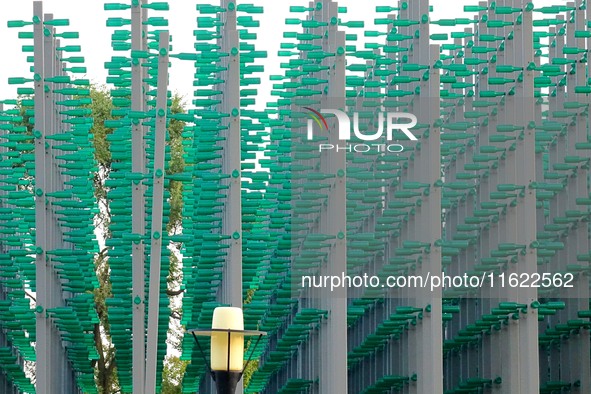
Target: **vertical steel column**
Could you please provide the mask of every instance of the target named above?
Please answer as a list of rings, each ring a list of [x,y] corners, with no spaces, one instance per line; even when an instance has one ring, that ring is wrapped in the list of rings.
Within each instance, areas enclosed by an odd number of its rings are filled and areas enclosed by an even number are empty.
[[[46,255],[47,251],[63,247],[63,241],[60,228],[54,216],[52,207],[47,201],[45,195],[64,187],[50,148],[46,143],[45,137],[56,133],[61,124],[55,106],[53,94],[53,83],[44,81],[48,78],[60,75],[62,66],[54,36],[55,30],[51,27],[44,28],[44,22],[54,18],[51,14],[43,14],[42,2],[36,1],[34,5],[34,70],[35,92],[34,105],[35,131],[35,188],[36,254],[37,304],[36,328],[37,334],[36,345],[37,361],[36,365],[37,393],[70,393],[75,391],[74,375],[62,344],[60,334],[47,313],[48,308],[60,307],[64,304],[60,280],[57,273],[53,268],[53,261]]]
[[[49,240],[50,235],[47,230],[50,223],[50,208],[46,203],[45,194],[50,186],[51,170],[52,163],[50,157],[51,153],[46,147],[45,136],[52,133],[54,115],[48,108],[48,103],[51,98],[51,91],[45,91],[45,78],[52,76],[54,61],[54,53],[52,44],[53,36],[51,32],[46,36],[43,24],[45,18],[51,18],[51,14],[44,17],[42,1],[34,1],[34,53],[35,95],[34,99],[35,123],[35,186],[36,190],[35,205],[36,235],[36,279],[37,283],[36,348],[37,357],[36,368],[37,392],[43,394],[57,394],[63,392],[67,363],[59,334],[46,312],[48,308],[60,306],[61,294],[57,275],[52,271],[51,262],[46,253],[51,247]]]
[[[591,360],[588,356],[591,352],[591,341],[590,343],[591,331],[587,328],[582,328],[579,336],[581,361],[579,369],[580,389],[580,393],[591,392]],[[579,40],[580,45],[586,48],[586,54],[587,64],[581,62],[580,69],[577,70],[577,77],[580,85],[584,85],[586,76],[591,76],[591,69],[589,65],[589,60],[591,57],[591,36],[587,36],[586,40]],[[580,224],[581,229],[578,230],[577,249],[577,253],[585,253],[589,251],[590,247],[590,231],[591,227],[588,223],[584,222]],[[585,30],[585,24],[591,19],[591,7],[588,1],[578,0],[579,7],[576,18],[577,30]],[[588,122],[589,116],[589,106],[585,111],[581,111],[577,119],[578,130],[577,139],[580,142],[586,142],[589,138],[589,126]],[[588,284],[589,279],[587,275],[581,275],[578,297],[578,302],[579,310],[584,310],[589,306],[590,290]],[[577,180],[577,196],[588,197],[590,189],[589,176],[579,176]],[[589,98],[582,95],[575,95],[584,103]],[[590,264],[587,262],[580,264],[588,270]],[[587,73],[585,73],[585,67],[587,67]],[[587,175],[589,171],[587,168]]]
[[[57,191],[56,183],[58,170],[52,153],[52,148],[45,147],[46,162],[43,170],[45,182],[43,193],[36,193],[37,197],[44,200],[46,214],[45,231],[46,252],[53,249],[62,247],[58,234],[60,230],[53,215],[53,206],[49,205],[45,197],[45,193]],[[48,383],[52,393],[69,392],[66,383],[66,379],[68,366],[60,336],[51,319],[50,321],[53,339],[51,341],[49,362],[56,365],[58,371]],[[56,60],[57,53],[56,48],[56,42],[54,37],[55,29],[48,25],[44,30],[43,46],[44,78],[50,78],[58,75]],[[50,136],[56,134],[58,129],[58,122],[54,96],[52,91],[57,86],[52,82],[44,82],[45,107],[43,123],[45,136]],[[48,264],[47,281],[43,284],[47,289],[46,309],[62,306],[61,284],[54,269],[54,263],[51,257],[45,257]],[[44,14],[44,22],[53,20],[53,14]],[[36,176],[40,173],[36,170]]]
[[[154,153],[153,183],[152,214],[151,230],[150,234],[151,240],[148,316],[147,345],[145,384],[145,393],[155,393],[156,385],[157,352],[158,344],[158,333],[161,268],[162,236],[165,163],[165,146],[167,126],[167,109],[169,46],[169,32],[160,32],[159,43],[156,109],[156,119]]]
[[[329,312],[329,316],[320,336],[320,340],[326,341],[327,352],[321,355],[319,389],[321,393],[347,393],[347,288],[341,288],[331,293],[329,289],[323,289],[321,302],[325,302],[326,308]],[[345,150],[331,152],[327,155],[326,165],[323,170],[326,174],[335,174],[332,185],[328,191],[328,197],[324,227],[322,233],[332,236],[334,240],[329,253],[327,264],[326,275],[339,277],[347,273],[347,246],[346,235],[347,231],[346,198],[346,154]],[[334,24],[329,24],[328,34],[323,40],[323,50],[335,54],[334,65],[328,73],[329,85],[328,97],[323,95],[323,105],[330,105],[330,108],[345,108],[345,33],[338,31],[338,26]],[[322,0],[323,21],[329,21],[338,17],[338,3],[328,0]],[[331,130],[328,143],[337,146],[343,142],[339,140],[337,123],[333,121],[329,126]]]
[[[503,338],[507,331],[493,331],[491,335],[483,338],[482,352],[484,357],[483,362],[487,364],[482,376],[494,379],[503,375]],[[480,237],[478,258],[490,257],[492,251],[498,240],[498,223],[492,223],[490,227],[483,230]],[[492,288],[486,286],[481,293],[484,299],[480,310],[481,314],[488,314],[498,304],[502,290],[498,285]],[[491,202],[490,193],[496,191],[497,169],[490,169],[490,176],[481,180],[477,203]],[[487,145],[491,134],[496,132],[496,127],[500,122],[498,115],[490,115],[487,126],[480,126],[478,133],[478,143],[475,148],[475,152],[478,152],[479,147]],[[475,45],[491,47],[488,42],[480,40],[480,36],[487,34],[495,34],[495,29],[487,27],[487,23],[483,18],[489,11],[481,10],[478,15],[477,29],[474,39]],[[489,71],[486,75],[482,70],[487,64],[477,66],[479,87],[476,91],[476,98],[479,90],[492,90],[492,86],[488,82],[489,77],[497,77],[496,67],[489,67]],[[500,394],[507,388],[502,385],[493,385],[491,392]],[[490,10],[491,1],[479,1],[479,6]],[[488,60],[488,54],[473,54],[476,58]]]
[[[434,66],[439,59],[439,46],[429,46],[429,23],[423,23],[418,26],[419,36],[415,39],[412,62],[429,66],[429,80],[421,79],[420,92],[412,109],[420,123],[430,124],[428,138],[421,138],[421,150],[416,155],[414,162],[414,181],[430,185],[430,192],[428,196],[423,196],[422,206],[417,209],[415,217],[416,226],[411,232],[414,236],[413,240],[422,242],[431,246],[430,253],[423,255],[423,261],[416,272],[423,277],[430,275],[440,275],[442,270],[441,261],[441,248],[436,242],[441,239],[441,188],[435,186],[441,175],[440,129],[433,123],[440,117],[439,101],[440,71]],[[416,388],[416,393],[443,393],[442,304],[441,288],[433,289],[415,289],[413,292],[416,298],[417,307],[425,308],[430,304],[430,311],[425,311],[423,321],[418,325],[415,331],[417,359],[416,365],[418,378]],[[420,0],[410,5],[410,19],[420,21],[429,14],[429,0]]]
[[[223,173],[231,175],[228,192],[226,208],[224,212],[223,233],[233,236],[228,251],[224,275],[222,283],[221,301],[235,307],[242,307],[242,231],[241,224],[242,220],[241,209],[241,144],[240,113],[240,64],[239,41],[237,28],[236,5],[232,0],[222,0],[222,7],[226,10],[223,14],[225,17],[221,41],[221,52],[228,53],[229,57],[223,66],[227,67],[225,83],[219,85],[220,90],[224,92],[220,112],[229,114],[227,134],[225,142],[222,169]]]
[[[563,374],[562,369],[554,366],[566,366],[570,364],[570,360],[564,360],[569,352],[570,340],[562,342],[559,346],[552,346],[549,350],[549,373],[542,383],[552,380],[565,379],[570,379],[570,367]],[[562,123],[562,119],[555,115],[564,108],[565,103],[569,100],[574,81],[572,75],[567,75],[567,84],[557,83],[555,97],[549,96],[549,109],[548,120]],[[564,52],[565,47],[573,44],[574,32],[571,28],[565,30],[558,25],[556,29],[555,47],[550,49],[551,58],[561,58],[565,57],[570,60],[574,60],[575,56],[569,54],[565,56]],[[548,161],[548,168],[552,168],[556,165],[565,162],[568,155],[568,138],[557,138],[557,143],[551,146]],[[564,215],[568,201],[568,183],[566,189],[557,194],[550,203],[550,214],[546,223],[552,223],[555,219]],[[556,254],[550,266],[553,271],[560,271],[560,267],[564,265],[565,249]],[[562,310],[559,315],[550,319],[555,324],[562,322],[563,316],[568,316],[568,310]],[[564,14],[560,14],[555,17],[563,23],[566,19]],[[574,132],[569,124],[566,129],[568,137]],[[561,71],[568,71],[568,65],[560,65]],[[574,3],[568,2],[566,7],[573,7]]]
[[[563,377],[559,368],[552,368],[553,365],[565,365],[568,363],[562,363],[560,359],[568,345],[566,341],[559,346],[549,346],[540,356],[540,366],[542,371],[549,371],[541,377],[540,384],[545,385],[548,381],[562,379]],[[554,87],[555,95],[549,94],[547,120],[560,122],[561,119],[555,119],[554,113],[563,107],[566,95],[566,86],[556,82],[553,87],[550,87],[550,93]],[[557,138],[556,143],[550,145],[547,159],[549,168],[560,162],[566,154],[565,138]],[[556,28],[550,28],[550,33],[554,34],[554,46],[549,46],[549,62],[554,58],[564,57],[563,50],[565,43],[564,35],[559,33],[561,25],[557,25]],[[537,225],[542,231],[547,223],[552,223],[554,218],[560,216],[560,206],[566,190],[561,193],[557,193],[550,202],[550,213],[547,218],[543,218],[541,223]],[[547,268],[550,272],[554,272],[559,264],[558,259],[563,259],[562,252],[564,251],[560,251]],[[542,175],[537,179],[543,179],[544,169],[543,157],[538,161],[540,168],[537,169],[538,175]],[[560,322],[560,316],[554,316],[544,320],[549,320],[549,326],[553,323]],[[556,19],[560,21],[564,20],[564,15],[557,15]],[[559,65],[560,71],[564,71],[565,65]],[[552,43],[552,37],[548,40]],[[538,217],[542,216],[543,212]]]
[[[391,347],[392,351],[389,358],[393,366],[390,372],[400,375],[409,377],[415,374],[416,370],[417,357],[415,347],[415,333],[411,332],[412,327],[401,336],[399,340],[393,343]],[[388,248],[385,257],[388,260],[395,255],[395,250],[403,246],[403,240],[415,238],[409,235],[411,230],[408,221],[405,225],[401,226],[399,233],[388,240]],[[408,288],[395,289],[395,294],[389,300],[389,306],[387,314],[396,313],[396,309],[400,306],[411,305]],[[395,20],[400,19],[404,20],[411,19],[409,6],[413,4],[402,0],[398,0],[397,7],[399,10],[397,14],[388,14],[388,19]],[[394,52],[386,54],[387,59],[392,63],[388,68],[395,76],[398,73],[397,64],[401,63],[405,52]],[[401,169],[399,177],[400,182],[409,177],[410,168],[412,164],[408,154],[404,156],[409,169]],[[396,201],[395,192],[400,189],[392,184],[388,189],[388,197],[390,201]],[[408,35],[412,35],[411,28],[407,26],[396,27],[399,34]],[[386,93],[391,90],[401,90],[398,84],[394,84],[390,79],[387,86]],[[403,393],[409,393],[416,389],[416,385],[413,381],[410,385],[405,387]],[[406,147],[412,146],[404,141],[399,142]],[[417,63],[410,60],[410,55],[408,62]]]
[[[509,319],[507,327],[503,331],[499,339],[501,351],[496,355],[503,359],[502,367],[503,391],[519,393],[520,352],[519,339],[519,322],[513,319]],[[509,207],[507,215],[500,218],[497,224],[494,228],[495,240],[489,243],[491,247],[498,247],[498,243],[509,242],[516,242],[516,229],[518,207]],[[515,167],[516,158],[519,157],[515,151],[508,151],[506,161],[500,161],[491,178],[491,186],[496,187],[497,184],[517,184],[518,180]],[[515,96],[510,96],[506,93],[500,101],[498,107],[498,123],[503,124],[516,124]],[[497,64],[504,64],[515,65],[515,57],[514,48],[519,48],[519,43],[515,43],[514,40],[505,40],[505,51],[497,51]],[[500,20],[510,24],[510,26],[496,29],[506,38],[514,26],[514,15],[493,12],[493,2],[489,0],[489,9],[495,20]],[[509,301],[516,302],[518,298],[517,289],[511,287],[504,289],[502,297]],[[518,275],[520,268],[515,264],[509,264],[506,270],[507,275]],[[513,0],[496,1],[496,7],[513,6]],[[491,90],[498,90],[493,84]],[[518,201],[522,207],[524,201]]]
[[[141,236],[139,241],[133,243],[132,250],[132,293],[133,311],[132,316],[133,380],[133,394],[140,394],[144,393],[145,375],[145,287],[144,281],[145,275],[145,264],[143,236],[145,232],[145,219],[144,186],[141,181],[132,181],[132,233]],[[144,128],[140,122],[132,123],[132,173],[137,174],[145,174]],[[132,59],[132,92],[131,111],[144,111],[143,73],[142,58]],[[145,51],[142,23],[145,15],[141,7],[144,1],[133,0],[131,9],[132,51]]]
[[[55,368],[51,368],[54,364],[50,362],[51,334],[51,324],[43,308],[47,308],[48,294],[46,286],[49,268],[44,251],[47,249],[46,234],[46,212],[43,198],[35,198],[35,213],[36,233],[35,240],[38,253],[36,255],[36,280],[38,284],[36,296],[37,313],[36,318],[36,374],[37,390],[41,393],[49,393],[49,383],[55,376]],[[45,139],[44,134],[46,130],[44,122],[45,116],[44,72],[43,29],[43,3],[39,1],[34,1],[34,74],[36,78],[34,84],[35,94],[34,98],[35,128],[38,133],[35,142],[35,168],[44,170],[46,161],[45,152]],[[36,188],[45,190],[46,181],[42,171],[37,172],[35,182]]]
[[[569,369],[571,376],[570,382],[579,381],[579,386],[575,392],[585,393],[591,391],[590,340],[589,329],[581,328],[577,335],[571,336],[568,342],[572,350],[569,364],[573,364]],[[589,226],[586,221],[575,225],[566,241],[567,261],[575,261],[578,255],[589,253]],[[589,49],[586,45],[589,39],[576,37],[575,31],[585,31],[587,22],[586,18],[585,1],[579,0],[571,4],[575,7],[575,23],[568,24],[567,47],[585,48],[588,56]],[[567,155],[582,158],[576,148],[577,143],[586,143],[588,139],[588,112],[578,108],[574,131],[569,127],[567,138]],[[576,282],[572,301],[567,303],[567,310],[570,319],[576,318],[578,310],[587,310],[589,306],[589,277],[585,275],[579,275]],[[577,199],[589,197],[588,176],[579,174],[569,181],[564,191],[568,198],[565,210],[577,211],[581,209],[576,203]],[[583,54],[576,55],[575,75],[568,75],[567,79],[568,93],[568,101],[584,102],[589,100],[582,94],[574,93],[574,86],[583,86],[587,84],[587,77],[586,68],[588,64],[582,62]],[[584,267],[589,265],[585,262],[579,262]],[[559,267],[564,267],[564,262],[559,262]],[[562,292],[567,297],[569,292],[567,290]],[[580,163],[576,173],[582,170]],[[564,109],[559,107],[558,111]]]
[[[439,100],[440,72],[434,65],[439,59],[439,45],[430,45],[426,42],[425,48],[419,48],[417,63],[430,65],[429,80],[422,82],[421,93],[419,100],[421,113],[425,112],[426,121],[430,124],[429,137],[421,140],[421,161],[424,156],[419,182],[431,184],[431,190],[429,196],[425,197],[421,209],[424,215],[421,219],[420,228],[422,240],[432,245],[431,252],[423,261],[421,275],[426,278],[428,273],[435,275],[440,275],[442,271],[441,260],[441,247],[434,243],[441,238],[441,224],[440,226],[442,189],[434,186],[441,176],[440,130],[434,123],[440,116]],[[420,294],[418,298],[421,307],[431,306],[431,311],[425,313],[421,325],[419,364],[417,393],[438,393],[443,392],[443,370],[442,291],[440,287],[432,291],[428,289],[424,290],[419,289]],[[427,25],[422,23],[420,31],[421,36],[429,37]],[[429,2],[425,0],[421,6],[422,13],[428,14]]]
[[[240,102],[240,45],[237,27],[237,11],[236,2],[232,0],[221,0],[221,6],[225,11],[219,14],[223,23],[221,37],[218,41],[221,48],[220,52],[229,54],[223,61],[223,65],[228,69],[221,75],[225,75],[225,83],[218,85],[218,90],[222,91],[223,99],[218,111],[230,115],[223,122],[227,125],[226,138],[223,142],[222,167],[222,173],[229,174],[227,196],[222,219],[222,234],[231,236],[224,269],[220,292],[218,293],[219,301],[230,306],[243,308],[242,281],[242,221],[241,188],[241,153]],[[243,392],[243,383],[241,379],[235,392],[239,394]]]
[[[492,335],[488,336],[483,339],[482,351],[487,357],[483,360],[488,364],[484,373],[492,377],[501,375],[500,354],[500,348],[496,343],[499,339],[500,334],[494,331]],[[480,230],[482,235],[477,245],[478,252],[476,255],[477,261],[490,255],[490,247],[494,240],[489,235],[493,234],[488,226],[485,230]],[[486,1],[481,1],[477,4],[484,9],[478,13],[478,23],[476,27],[474,41],[475,45],[483,45],[487,46],[487,42],[482,42],[479,37],[488,32],[487,23],[483,20],[488,4]],[[474,152],[479,152],[479,147],[487,144],[490,130],[494,130],[497,120],[497,116],[489,116],[488,126],[480,126]],[[490,193],[493,188],[493,182],[490,177],[486,177],[481,181],[478,195],[476,199],[476,203],[479,207],[481,203],[490,201]],[[496,289],[492,289],[486,286],[481,293],[483,298],[489,298],[480,308],[481,314],[488,313],[495,301],[496,293]],[[475,78],[475,82],[478,82],[480,89],[485,90],[488,85],[488,76],[494,72],[494,68],[491,68],[488,74],[481,73],[483,66],[477,66],[478,75]],[[472,54],[479,59],[487,58],[486,54]],[[475,95],[478,95],[478,89],[475,89]],[[494,386],[491,392],[497,392]]]
[[[523,102],[516,114],[516,126],[524,126],[524,136],[523,141],[518,141],[515,152],[515,158],[520,161],[516,168],[516,180],[520,186],[525,186],[525,195],[515,209],[516,228],[515,235],[515,244],[526,245],[526,253],[519,265],[521,271],[531,275],[537,272],[537,250],[531,246],[537,238],[536,217],[536,199],[535,190],[529,187],[536,179],[535,159],[535,130],[527,126],[530,122],[535,120],[534,97],[534,70],[528,69],[528,65],[534,62],[533,37],[533,15],[527,0],[513,0],[512,3],[523,9],[523,23],[515,25],[515,65],[523,68],[523,81],[516,84],[516,97]],[[527,313],[521,315],[519,322],[519,361],[512,365],[517,367],[516,374],[519,381],[519,393],[524,394],[537,394],[539,390],[539,358],[538,335],[538,316],[537,309],[529,307],[537,298],[537,288],[522,287],[517,290],[518,302],[528,305]]]

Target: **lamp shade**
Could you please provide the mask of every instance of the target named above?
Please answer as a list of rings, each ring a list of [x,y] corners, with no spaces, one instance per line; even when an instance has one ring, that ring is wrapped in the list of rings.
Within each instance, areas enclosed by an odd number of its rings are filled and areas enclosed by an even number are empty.
[[[211,371],[233,371],[240,372],[243,370],[244,348],[244,334],[239,332],[222,332],[218,331],[211,334]],[[236,330],[240,331],[244,329],[243,313],[241,308],[231,307],[219,307],[214,310],[212,324],[212,329],[232,330]]]

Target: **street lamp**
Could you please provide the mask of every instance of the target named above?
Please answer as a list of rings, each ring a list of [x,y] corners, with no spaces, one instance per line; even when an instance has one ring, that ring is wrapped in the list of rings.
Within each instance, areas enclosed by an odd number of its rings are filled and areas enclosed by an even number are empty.
[[[208,330],[189,330],[195,339],[202,357],[212,378],[216,384],[217,394],[234,394],[238,383],[250,361],[259,342],[266,332],[250,330],[244,330],[243,312],[241,308],[229,307],[219,307],[214,309],[212,324],[212,328]],[[209,365],[198,339],[197,336],[211,336],[211,360]],[[244,337],[257,336],[256,342],[245,365],[243,365],[244,355]]]

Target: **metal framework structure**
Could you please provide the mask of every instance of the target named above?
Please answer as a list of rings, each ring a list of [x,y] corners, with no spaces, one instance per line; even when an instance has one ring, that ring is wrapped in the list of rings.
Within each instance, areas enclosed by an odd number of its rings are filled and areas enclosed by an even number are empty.
[[[470,17],[436,21],[429,18],[429,2],[415,1],[376,7],[376,11],[391,14],[373,21],[388,29],[364,32],[366,37],[378,37],[379,42],[345,46],[347,74],[337,79],[339,50],[330,46],[331,25],[343,26],[347,33],[364,22],[346,22],[321,11],[337,7],[331,2],[310,3],[309,7],[292,7],[293,12],[307,13],[307,18],[287,19],[287,25],[302,25],[303,32],[283,34],[297,42],[282,45],[286,57],[284,83],[274,86],[280,122],[269,120],[272,142],[268,149],[272,185],[281,184],[290,197],[285,216],[271,213],[270,228],[279,228],[273,223],[283,219],[292,235],[288,258],[291,270],[264,279],[260,289],[276,288],[260,327],[274,333],[246,392],[333,392],[333,384],[345,384],[337,353],[329,364],[321,361],[336,337],[348,354],[348,387],[337,392],[363,393],[412,392],[478,393],[482,392],[553,393],[564,389],[589,391],[588,317],[589,187],[589,87],[586,62],[589,49],[588,10],[583,2],[542,8],[521,1],[485,2],[465,8]],[[366,118],[368,132],[376,127],[377,112],[400,107],[418,116],[419,143],[406,143],[404,155],[347,154],[346,168],[339,174],[345,181],[346,209],[335,212],[339,173],[322,163],[327,160],[338,163],[338,154],[323,156],[301,143],[305,130],[301,107],[342,108],[326,102],[345,81],[347,108]],[[424,291],[421,287],[393,289],[373,288],[348,289],[347,330],[341,324],[335,334],[332,321],[339,321],[338,296],[321,291],[310,297],[307,290],[284,292],[290,273],[300,279],[302,272],[330,276],[343,271],[333,257],[340,255],[338,236],[332,233],[335,217],[346,218],[347,274],[375,274],[383,280],[390,275],[468,275],[484,278],[482,289],[458,286]],[[557,278],[572,274],[574,289],[557,286],[520,286],[524,278],[537,276]],[[431,34],[432,25],[447,26],[452,32]],[[323,140],[335,145],[335,133]],[[347,41],[357,41],[357,34],[347,34]],[[281,260],[281,237],[276,260]],[[456,31],[453,26],[473,25]]]
[[[259,365],[238,390],[245,393],[450,393],[591,393],[591,311],[589,305],[591,137],[589,115],[591,83],[588,61],[591,44],[591,7],[582,0],[550,6],[519,0],[481,1],[464,9],[466,16],[436,21],[432,7],[446,6],[441,1],[413,0],[375,7],[374,31],[368,21],[352,21],[347,9],[334,0],[311,1],[307,6],[291,6],[278,55],[283,73],[264,77],[266,57],[257,34],[262,6],[225,0],[212,5],[198,4],[195,52],[173,53],[166,18],[150,14],[170,9],[168,3],[132,0],[130,4],[106,3],[104,9],[118,13],[106,21],[114,30],[111,47],[119,54],[106,63],[114,110],[106,123],[113,164],[107,182],[111,237],[105,240],[113,297],[106,301],[121,393],[159,393],[166,348],[170,300],[166,292],[172,242],[183,245],[178,255],[182,269],[182,325],[186,328],[208,328],[216,305],[243,306],[246,329],[269,331],[258,347],[248,341],[246,354],[259,358]],[[96,393],[93,364],[99,357],[94,340],[98,318],[92,293],[98,286],[93,259],[98,251],[93,219],[98,210],[91,178],[96,171],[89,81],[74,76],[86,72],[77,46],[60,43],[79,34],[61,31],[68,21],[43,12],[42,2],[34,1],[33,21],[12,21],[31,56],[31,76],[11,78],[22,98],[0,102],[0,392]],[[172,114],[167,75],[171,58],[195,63],[194,98],[185,113]],[[379,279],[421,277],[428,285],[397,286],[302,287],[302,277],[358,277],[366,274]],[[181,388],[186,393],[214,391],[192,336],[184,336],[181,359],[189,362]],[[379,116],[391,112],[416,114],[415,142],[399,131],[377,135],[370,146],[361,137],[386,128]],[[167,133],[170,120],[183,121],[184,173],[169,175]],[[171,180],[182,183],[182,234],[167,234]],[[343,140],[338,117],[317,117],[322,110],[343,111],[352,121],[351,139]],[[427,278],[446,276],[479,280],[431,288]],[[271,103],[260,102],[262,79],[271,80]],[[390,152],[385,147],[396,141],[404,151]],[[35,388],[29,372],[33,361],[36,365]]]
[[[98,209],[94,195],[93,175],[97,170],[91,132],[94,120],[89,106],[92,102],[88,79],[74,79],[75,74],[86,73],[86,68],[75,64],[85,62],[81,56],[66,57],[66,52],[80,52],[80,45],[61,45],[60,39],[77,39],[78,33],[57,31],[60,27],[69,25],[69,21],[44,14],[42,2],[35,1],[33,22],[9,21],[9,27],[33,26],[33,32],[19,32],[19,38],[34,40],[30,47],[33,78],[11,77],[12,84],[34,83],[34,88],[20,87],[19,94],[30,95],[35,99],[7,100],[17,108],[5,112],[4,171],[12,170],[13,175],[5,178],[5,209],[13,210],[11,232],[4,230],[6,267],[12,266],[6,289],[14,289],[14,296],[7,292],[6,319],[14,319],[14,324],[3,326],[8,344],[5,360],[13,360],[14,366],[2,369],[6,377],[19,392],[59,393],[96,392],[94,364],[99,357],[95,345],[95,333],[98,321],[93,292],[98,286],[94,263],[98,247],[94,231],[94,217]],[[168,32],[157,32],[148,38],[147,3],[135,2],[124,8],[132,9],[133,29],[130,58],[116,58],[119,79],[113,81],[113,119],[106,126],[115,129],[109,138],[119,146],[112,149],[113,173],[109,180],[110,198],[123,202],[110,204],[115,221],[113,239],[107,239],[114,297],[107,301],[111,326],[110,335],[118,346],[117,356],[120,383],[123,390],[131,392],[132,376],[137,380],[133,392],[156,392],[160,385],[169,317],[160,309],[168,309],[168,296],[161,292],[168,271],[167,254],[168,238],[163,217],[169,215],[164,190],[166,138],[169,104],[167,87],[169,38]],[[36,361],[35,389],[30,381],[31,373],[13,368],[24,365],[22,360]],[[36,316],[36,327],[26,323],[27,311]],[[132,315],[139,328],[130,325]],[[155,75],[155,79],[146,79],[144,75]],[[21,335],[12,335],[10,331],[21,331]],[[135,275],[129,270],[133,261]],[[148,46],[158,51],[149,53]]]

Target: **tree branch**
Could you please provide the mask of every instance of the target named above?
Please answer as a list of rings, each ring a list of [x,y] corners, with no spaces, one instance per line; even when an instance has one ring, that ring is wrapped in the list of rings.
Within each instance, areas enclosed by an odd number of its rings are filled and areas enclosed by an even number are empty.
[[[177,311],[171,311],[170,316],[171,317],[177,320],[181,320],[182,317],[181,316]]]
[[[184,293],[185,290],[181,289],[177,290],[167,290],[166,293],[169,296],[177,296],[183,293]]]
[[[109,249],[108,247],[104,247],[98,254],[99,259],[100,258],[105,256],[104,255]]]
[[[105,362],[104,351],[100,329],[100,325],[95,323],[94,328],[94,337],[95,345],[99,354],[98,367],[98,379],[100,387],[104,390],[108,390],[109,380],[109,375],[107,374]]]
[[[36,302],[36,298],[31,294],[29,292],[25,291],[25,295],[32,299],[32,300]]]

